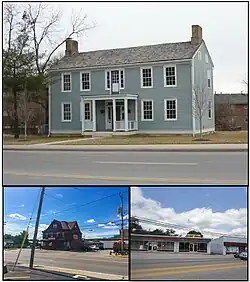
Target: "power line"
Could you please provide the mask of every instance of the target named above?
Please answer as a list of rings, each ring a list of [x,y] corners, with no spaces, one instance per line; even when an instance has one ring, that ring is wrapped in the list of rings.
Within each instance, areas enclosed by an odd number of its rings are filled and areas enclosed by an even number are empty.
[[[116,193],[109,195],[98,199],[96,200],[91,201],[78,206],[76,206],[72,208],[68,208],[68,209],[53,213],[55,214],[53,215],[57,214],[62,213],[66,211],[77,209],[81,208],[87,205],[89,205],[93,203],[95,203],[102,200],[112,197],[119,194],[120,193]],[[76,210],[75,212],[77,212]]]
[[[132,216],[135,218],[139,220],[139,222],[145,223],[147,224],[151,224],[156,226],[165,227],[169,227],[177,229],[190,230],[190,228],[186,226],[184,226],[173,224],[167,222],[163,222],[155,220],[147,219],[148,218],[143,218],[135,216]],[[222,236],[225,235],[229,235],[225,233],[224,233],[208,231],[204,230],[201,230],[201,232],[206,233],[212,235],[218,235]],[[237,234],[239,235],[234,235],[232,236],[238,237],[242,237],[242,235]]]

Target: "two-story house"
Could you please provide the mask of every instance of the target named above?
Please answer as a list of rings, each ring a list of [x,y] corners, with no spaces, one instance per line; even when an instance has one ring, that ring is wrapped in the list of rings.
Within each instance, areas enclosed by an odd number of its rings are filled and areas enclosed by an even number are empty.
[[[213,63],[210,55],[202,36],[202,27],[193,24],[191,40],[185,42],[171,43],[125,48],[84,52],[78,52],[78,42],[70,38],[66,39],[66,47],[65,56],[56,64],[51,67],[50,72],[53,82],[49,88],[49,133],[54,134],[72,134],[76,133],[87,134],[101,133],[122,134],[147,133],[157,134],[161,133],[172,134],[194,134],[200,132],[200,123],[203,132],[210,132],[214,130]],[[206,103],[202,108],[202,123],[199,122],[199,118],[196,114],[199,107],[195,94],[198,87],[198,93],[204,93],[198,95],[201,101]]]
[[[83,245],[82,240],[82,234],[79,227],[77,222],[76,221],[70,222],[53,220],[47,229],[42,232],[43,234],[43,242],[42,246],[44,249],[65,250],[78,249]]]

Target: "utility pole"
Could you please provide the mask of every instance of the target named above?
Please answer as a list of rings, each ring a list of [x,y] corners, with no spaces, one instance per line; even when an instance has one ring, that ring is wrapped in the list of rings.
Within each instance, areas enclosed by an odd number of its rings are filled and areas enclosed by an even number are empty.
[[[120,209],[121,219],[121,251],[123,254],[124,250],[124,222],[123,207],[123,195],[121,191],[120,193],[120,197],[121,205]]]
[[[41,191],[40,200],[38,210],[36,221],[35,229],[33,238],[33,242],[31,250],[31,254],[29,268],[33,268],[34,259],[36,243],[38,230],[40,219],[40,218],[42,207],[43,200],[45,192],[45,188],[43,187]]]

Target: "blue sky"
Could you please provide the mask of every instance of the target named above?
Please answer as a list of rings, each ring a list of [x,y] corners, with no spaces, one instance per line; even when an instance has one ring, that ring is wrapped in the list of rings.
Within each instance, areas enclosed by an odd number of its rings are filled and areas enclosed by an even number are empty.
[[[201,186],[199,187],[134,187],[131,191],[131,214],[140,218],[145,218],[155,221],[154,224],[142,224],[145,229],[154,229],[158,227],[155,223],[158,221],[165,222],[165,226],[170,227],[174,225],[177,233],[184,236],[188,230],[196,230],[201,232],[208,237],[217,237],[224,234],[233,235],[246,236],[247,232],[247,187],[207,187]]]
[[[174,207],[176,212],[180,212],[191,209],[195,208],[210,207],[215,211],[220,212],[233,208],[237,209],[242,208],[246,208],[247,206],[246,188],[240,187],[195,187],[191,188],[187,187],[167,187],[167,189],[163,187],[159,187],[147,188],[142,188],[145,197],[151,198],[159,202],[164,206],[167,207],[169,206]]]
[[[125,216],[128,211],[128,189],[119,187],[82,187],[78,188],[50,187],[45,189],[45,192],[39,230],[40,231],[44,230],[50,223],[53,219],[69,221],[77,221],[85,238],[94,237],[108,237],[119,234],[120,220],[117,214],[117,209],[120,204],[119,192],[123,192]],[[38,205],[38,198],[40,195],[41,188],[30,187],[24,188],[16,187],[18,188],[4,188],[4,209],[5,233],[10,233],[15,234],[27,228],[28,221],[35,205],[35,213],[31,225],[31,231],[34,226]],[[109,196],[114,195],[99,201],[94,202],[81,207],[81,205]],[[127,223],[127,218],[124,222]]]

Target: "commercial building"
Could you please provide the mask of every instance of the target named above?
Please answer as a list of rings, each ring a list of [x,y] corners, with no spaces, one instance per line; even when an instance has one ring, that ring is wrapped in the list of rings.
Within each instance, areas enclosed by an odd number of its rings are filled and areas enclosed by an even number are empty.
[[[191,252],[198,253],[198,252],[210,254],[211,250],[211,238],[191,237],[186,237],[172,236],[160,235],[138,234],[131,234],[131,250],[154,251],[177,252]]]
[[[244,251],[246,250],[248,245],[247,242],[247,238],[240,237],[224,236],[219,237],[219,238],[212,240],[211,245],[211,253],[214,254],[221,254],[223,255],[235,253]]]

